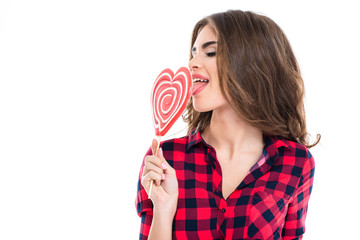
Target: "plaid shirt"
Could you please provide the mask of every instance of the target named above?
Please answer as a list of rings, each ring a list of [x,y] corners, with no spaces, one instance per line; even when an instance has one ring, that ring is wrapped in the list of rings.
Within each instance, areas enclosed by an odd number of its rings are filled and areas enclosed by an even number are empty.
[[[264,136],[265,145],[262,156],[235,190],[226,200],[222,195],[222,172],[214,149],[203,140],[198,131],[186,137],[169,140],[162,143],[164,157],[176,171],[179,187],[178,207],[173,222],[173,239],[301,239],[305,229],[304,225],[307,212],[307,207],[313,184],[314,170],[314,160],[307,148],[300,144],[272,136]],[[140,182],[139,177],[136,204],[138,215],[141,216],[140,239],[147,239],[152,221],[152,204]],[[140,173],[142,177],[143,162]],[[151,155],[151,149],[146,153]]]

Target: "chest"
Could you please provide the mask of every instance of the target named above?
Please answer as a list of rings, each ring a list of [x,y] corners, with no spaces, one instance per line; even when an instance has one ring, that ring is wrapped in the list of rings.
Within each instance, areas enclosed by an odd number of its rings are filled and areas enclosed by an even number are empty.
[[[225,165],[221,166],[222,184],[221,189],[224,199],[227,199],[231,193],[235,191],[235,190],[240,184],[246,176],[248,174],[250,167],[248,166],[241,165],[237,164],[239,165]]]
[[[178,209],[174,219],[173,227],[174,231],[173,239],[249,239],[253,238],[260,239],[267,239],[262,237],[267,236],[270,238],[281,233],[284,225],[290,199],[291,193],[287,194],[278,192],[274,195],[274,190],[279,186],[290,185],[296,185],[299,179],[290,179],[279,175],[276,168],[272,171],[269,171],[263,175],[248,181],[249,177],[248,172],[229,167],[222,170],[223,176],[219,173],[219,166],[209,167],[209,165],[201,167],[197,166],[196,171],[186,171],[186,174],[179,173],[178,179],[179,183],[179,192]],[[238,188],[238,184],[244,180],[248,183],[242,187]],[[230,193],[227,198],[223,197],[226,187]],[[236,181],[230,179],[235,172]],[[238,182],[228,186],[226,182],[231,183]],[[223,193],[221,191],[221,184]]]
[[[224,199],[227,199],[231,193],[235,191],[235,190],[249,173],[251,168],[258,162],[261,153],[256,153],[254,154],[250,154],[244,157],[238,158],[240,160],[228,160],[220,158],[218,162],[219,173],[221,171],[222,184],[221,189]]]

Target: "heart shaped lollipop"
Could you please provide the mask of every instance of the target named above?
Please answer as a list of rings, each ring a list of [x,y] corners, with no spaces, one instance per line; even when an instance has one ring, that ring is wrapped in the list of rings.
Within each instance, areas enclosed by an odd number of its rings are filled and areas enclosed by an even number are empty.
[[[153,121],[155,132],[158,137],[158,144],[154,154],[156,156],[160,143],[160,137],[165,135],[166,133],[180,116],[185,109],[191,95],[192,83],[192,79],[189,70],[182,66],[175,74],[170,69],[166,69],[161,72],[155,81],[152,90],[151,100],[153,117]],[[153,180],[151,180],[148,196],[151,198],[151,194],[153,185]]]
[[[192,81],[191,75],[187,67],[182,67],[174,74],[171,69],[166,69],[161,72],[155,81],[152,90],[151,105],[152,103],[153,122],[154,126],[156,135],[160,137],[165,135],[166,133],[181,115],[185,109],[191,95]]]

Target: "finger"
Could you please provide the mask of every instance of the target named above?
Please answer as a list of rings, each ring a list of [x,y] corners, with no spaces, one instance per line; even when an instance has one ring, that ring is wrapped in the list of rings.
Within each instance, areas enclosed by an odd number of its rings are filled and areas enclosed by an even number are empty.
[[[163,155],[163,151],[162,148],[159,148],[159,152],[158,150],[157,156],[161,161],[160,166],[163,170],[172,169],[172,168],[168,162],[166,160]]]
[[[148,163],[151,163],[160,168],[161,168],[161,164],[163,161],[163,160],[156,156],[150,155],[148,156],[146,156],[145,159],[145,165],[144,163],[145,167]]]
[[[162,179],[162,175],[159,174],[153,171],[149,171],[147,174],[142,177],[141,182],[144,188],[148,191],[150,187],[151,181],[155,181],[156,186],[157,185],[160,185]]]
[[[158,166],[149,161],[148,161],[144,167],[143,174],[144,175],[146,175],[149,171],[153,171],[161,175],[164,173],[163,169],[162,169]]]
[[[154,140],[153,138],[151,147],[153,155],[155,155],[155,153],[158,147],[158,142],[155,138]]]

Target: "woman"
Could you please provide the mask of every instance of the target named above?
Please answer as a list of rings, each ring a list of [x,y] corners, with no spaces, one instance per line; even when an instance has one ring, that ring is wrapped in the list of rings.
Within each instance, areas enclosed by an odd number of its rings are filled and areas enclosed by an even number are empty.
[[[136,204],[141,221],[140,239],[301,239],[305,229],[304,224],[314,176],[314,160],[308,149],[316,144],[310,145],[307,139],[306,125],[303,101],[304,87],[297,62],[287,39],[279,27],[269,18],[251,12],[230,11],[211,15],[198,22],[193,30],[191,56],[189,64],[193,79],[193,91],[185,119],[188,124],[188,136],[163,142],[160,149],[154,157],[153,153],[157,143],[155,139],[146,155],[140,174]],[[155,181],[150,197],[148,196],[151,180]]]

